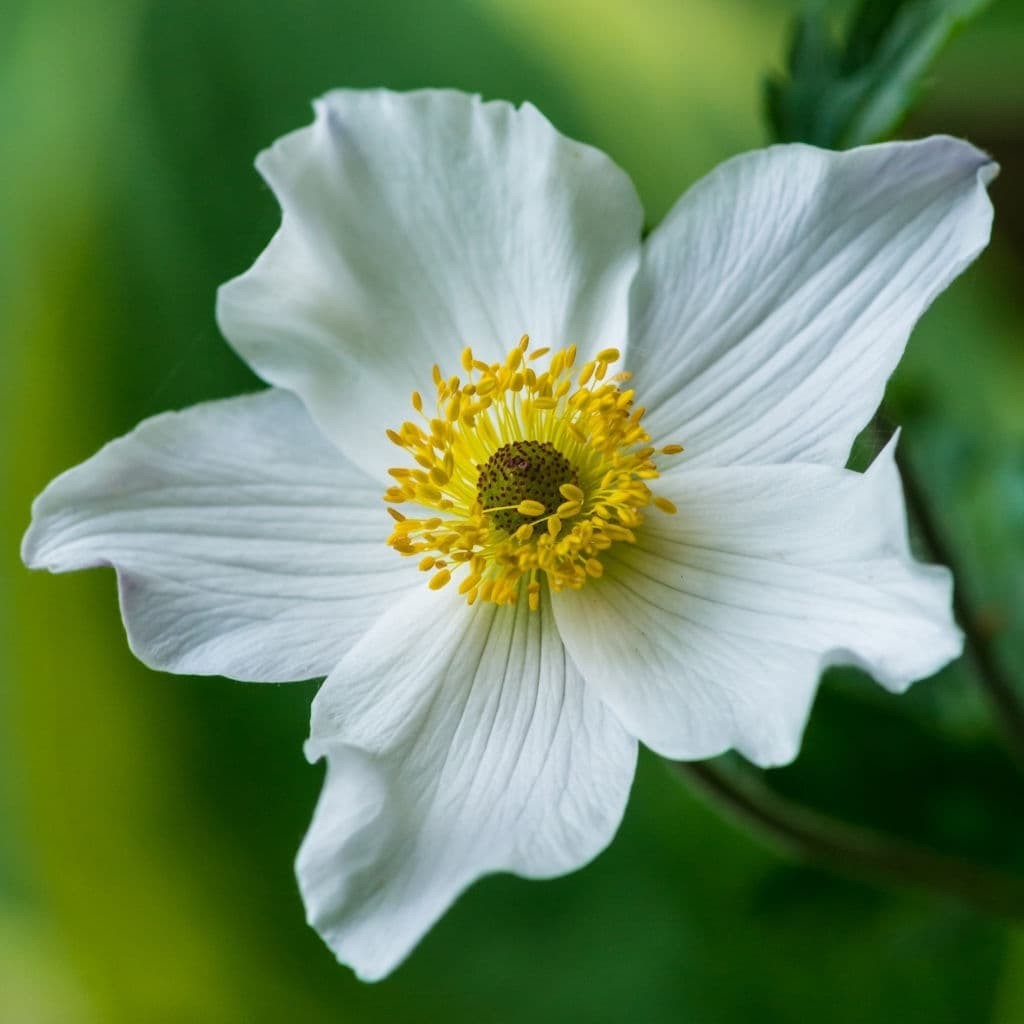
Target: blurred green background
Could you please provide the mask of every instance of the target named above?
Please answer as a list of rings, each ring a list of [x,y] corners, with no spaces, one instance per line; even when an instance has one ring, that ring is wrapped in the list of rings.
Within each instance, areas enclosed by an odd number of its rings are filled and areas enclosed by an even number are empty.
[[[1024,928],[981,917],[950,902],[865,885],[789,864],[720,820],[683,789],[656,758],[643,758],[627,817],[612,848],[583,872],[545,884],[497,876],[474,886],[388,982],[361,986],[306,927],[290,866],[321,781],[300,755],[314,685],[262,687],[151,674],[128,654],[108,571],[56,578],[26,573],[16,555],[31,499],[52,477],[153,413],[252,388],[257,383],[219,338],[212,315],[215,286],[250,265],[278,223],[277,205],[251,167],[256,151],[310,119],[309,99],[332,86],[451,86],[538,105],[563,131],[604,148],[634,177],[654,224],[681,190],[724,157],[763,143],[759,80],[780,63],[793,2],[745,0],[351,2],[347,0],[92,0],[7,0],[0,46],[0,264],[3,535],[0,556],[0,1020],[6,1024],[113,1024],[431,1021],[518,1022],[990,1022],[1024,1022]],[[990,149],[1005,167],[994,191],[998,223],[990,252],[933,309],[917,332],[889,393],[907,454],[921,472],[941,525],[962,553],[964,586],[1001,657],[1024,665],[1024,354],[1020,284],[1024,255],[1024,2],[1001,0],[969,27],[946,52],[905,134],[951,131]],[[851,671],[827,679],[798,763],[769,777],[773,786],[832,812],[988,863],[1024,872],[1024,783],[1005,756],[970,671],[958,664],[897,700]]]

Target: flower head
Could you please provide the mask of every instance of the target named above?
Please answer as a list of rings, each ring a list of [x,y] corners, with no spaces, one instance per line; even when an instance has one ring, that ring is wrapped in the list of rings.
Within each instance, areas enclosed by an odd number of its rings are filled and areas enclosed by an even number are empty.
[[[794,758],[822,668],[837,661],[860,664],[893,691],[935,671],[960,651],[947,571],[912,560],[891,443],[864,475],[843,469],[854,437],[868,423],[917,317],[986,244],[992,214],[984,188],[995,167],[969,144],[943,137],[837,153],[784,145],[732,159],[691,189],[643,244],[640,207],[629,179],[603,154],[560,136],[537,111],[448,92],[339,92],[317,101],[315,123],[280,140],[257,161],[283,208],[282,226],[250,271],[221,288],[217,316],[230,343],[271,386],[267,391],[154,418],[55,480],[37,501],[23,550],[27,564],[56,571],[113,564],[130,645],[150,666],[264,681],[327,676],[314,704],[308,757],[327,759],[327,781],[296,867],[310,919],[339,957],[368,979],[388,974],[472,879],[498,869],[538,878],[578,868],[611,841],[629,792],[639,740],[669,758],[704,758],[733,747],[763,766]]]

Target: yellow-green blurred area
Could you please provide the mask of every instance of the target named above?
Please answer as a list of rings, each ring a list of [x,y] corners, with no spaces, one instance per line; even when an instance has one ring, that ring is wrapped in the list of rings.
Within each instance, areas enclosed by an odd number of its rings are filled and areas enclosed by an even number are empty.
[[[781,62],[792,2],[757,0],[460,0],[365,3],[355,0],[7,0],[0,37],[0,301],[3,540],[0,556],[0,1020],[5,1024],[272,1024],[276,1022],[806,1022],[1024,1022],[1024,930],[935,898],[860,884],[790,864],[716,818],[651,757],[643,759],[626,820],[612,848],[581,873],[541,884],[499,875],[474,886],[388,982],[360,985],[306,926],[291,867],[322,778],[300,755],[314,684],[263,687],[153,674],[130,656],[109,570],[58,578],[25,572],[16,554],[32,497],[56,474],[155,412],[258,386],[220,339],[212,317],[215,286],[250,265],[278,224],[277,205],[251,167],[257,150],[310,119],[309,99],[332,86],[451,86],[538,105],[564,132],[601,146],[634,177],[653,225],[679,192],[722,158],[765,142],[760,113],[760,79]],[[1005,168],[994,189],[998,225],[990,252],[937,302],[915,335],[889,394],[906,453],[921,474],[942,529],[962,555],[962,585],[1000,656],[1024,676],[1024,74],[1024,2],[997,0],[946,51],[905,134],[951,131],[991,150]],[[985,863],[1024,872],[1024,794],[968,668],[956,664],[902,698],[889,697],[862,675],[837,672],[826,681],[797,764],[769,777],[775,787],[834,813]]]

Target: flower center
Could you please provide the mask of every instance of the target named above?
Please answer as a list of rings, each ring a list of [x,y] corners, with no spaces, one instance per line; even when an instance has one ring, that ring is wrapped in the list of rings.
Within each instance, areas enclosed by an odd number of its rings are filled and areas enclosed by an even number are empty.
[[[668,514],[677,511],[668,499],[653,496],[646,481],[658,478],[657,456],[679,454],[683,447],[672,443],[656,451],[641,423],[645,409],[634,406],[634,391],[619,388],[630,376],[622,372],[608,379],[608,368],[620,357],[617,349],[605,349],[574,374],[575,346],[555,352],[541,373],[530,365],[550,353],[547,348],[530,352],[526,335],[502,363],[486,364],[465,349],[461,358],[466,380],[432,369],[436,395],[434,414],[426,411],[419,391],[412,394],[412,406],[423,423],[408,421],[386,434],[416,465],[389,469],[395,482],[383,496],[388,505],[418,505],[415,516],[388,507],[396,526],[387,542],[403,556],[419,556],[419,569],[431,573],[430,588],[441,589],[461,570],[459,590],[472,605],[477,599],[512,605],[525,592],[530,608],[539,608],[542,577],[553,592],[580,588],[603,573],[602,555],[615,543],[632,543],[649,504]]]
[[[550,441],[520,440],[504,445],[495,451],[480,470],[477,487],[477,497],[493,527],[511,533],[531,520],[517,509],[525,502],[535,502],[540,516],[552,515],[564,499],[559,489],[563,484],[577,485],[578,478],[570,463]]]

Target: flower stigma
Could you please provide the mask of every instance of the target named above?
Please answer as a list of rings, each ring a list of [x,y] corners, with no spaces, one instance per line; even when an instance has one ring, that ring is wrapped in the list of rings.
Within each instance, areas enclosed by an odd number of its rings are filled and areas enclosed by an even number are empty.
[[[386,435],[417,464],[388,470],[395,482],[383,495],[390,506],[413,504],[429,513],[414,517],[389,506],[395,525],[387,543],[403,556],[419,556],[419,569],[431,573],[430,589],[441,589],[461,570],[458,588],[471,605],[479,599],[501,605],[516,603],[524,590],[531,610],[539,608],[542,575],[553,592],[580,588],[603,573],[602,554],[617,542],[632,543],[649,504],[670,515],[677,510],[668,499],[654,496],[646,482],[660,477],[656,457],[681,454],[683,447],[673,443],[656,450],[642,424],[645,408],[634,405],[634,391],[621,389],[631,374],[607,372],[620,355],[617,349],[604,349],[574,374],[576,346],[554,352],[541,373],[531,366],[551,353],[546,347],[532,351],[526,334],[502,363],[483,363],[467,346],[460,359],[466,378],[444,376],[436,364],[432,369],[437,401],[431,416],[419,391],[412,394],[412,405],[422,424],[407,421]]]

